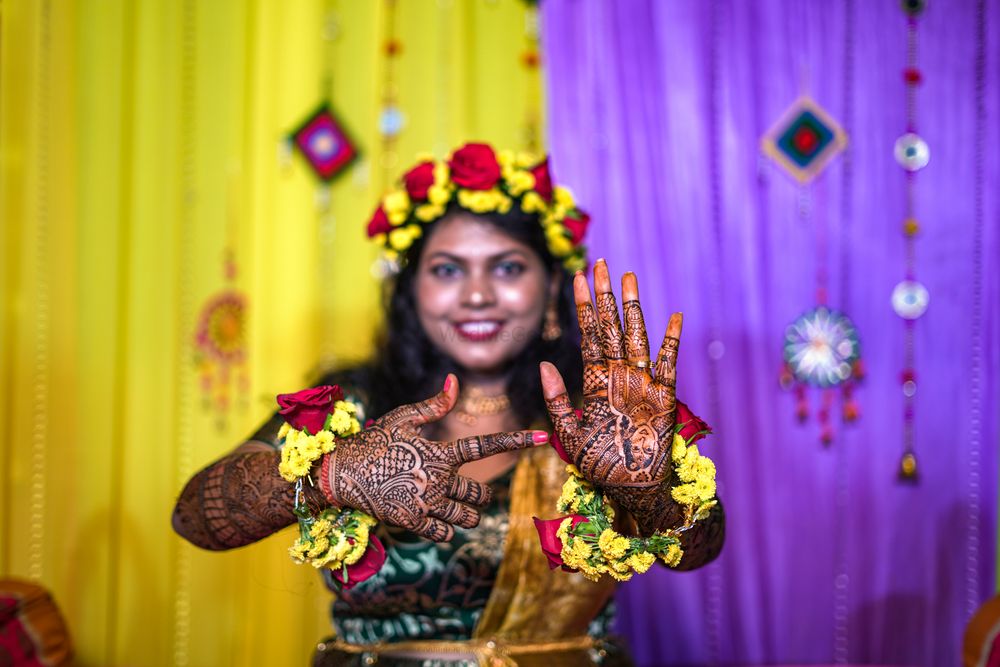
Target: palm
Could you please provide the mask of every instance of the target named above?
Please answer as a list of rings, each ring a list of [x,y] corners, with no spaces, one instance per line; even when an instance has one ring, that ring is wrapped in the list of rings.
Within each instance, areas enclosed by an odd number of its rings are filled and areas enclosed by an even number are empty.
[[[332,454],[329,480],[334,502],[367,512],[378,519],[413,531],[431,540],[446,541],[453,537],[453,525],[471,528],[479,523],[479,509],[491,500],[489,486],[458,474],[458,468],[465,463],[502,453],[532,446],[535,432],[522,431],[475,436],[449,442],[432,441],[421,436],[421,426],[440,419],[453,408],[457,395],[457,380],[453,380],[451,388],[419,403],[404,405],[388,413],[363,432],[342,440]]]
[[[623,328],[605,264],[599,260],[594,269],[596,309],[592,303],[586,279],[579,272],[574,281],[584,364],[584,402],[582,415],[577,417],[560,376],[553,366],[546,364],[541,372],[548,407],[558,436],[582,474],[628,510],[641,511],[649,506],[653,498],[662,495],[662,485],[669,480],[671,468],[669,464],[675,415],[675,383],[677,354],[682,319],[679,313],[671,317],[658,357],[655,373],[651,373],[648,340],[639,301],[635,276],[630,273],[623,277],[624,324]]]

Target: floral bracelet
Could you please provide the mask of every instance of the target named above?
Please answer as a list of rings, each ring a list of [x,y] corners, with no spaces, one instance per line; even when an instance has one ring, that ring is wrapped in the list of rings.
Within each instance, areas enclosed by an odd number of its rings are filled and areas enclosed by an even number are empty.
[[[581,475],[575,465],[569,464],[566,469],[569,474],[556,505],[556,511],[570,515],[550,520],[534,519],[543,550],[551,568],[561,567],[567,571],[579,571],[587,578],[596,581],[605,573],[619,581],[627,581],[636,573],[645,573],[658,558],[670,567],[678,567],[684,555],[680,537],[698,522],[706,518],[717,504],[714,462],[699,453],[695,442],[709,431],[701,420],[698,425],[706,427],[687,438],[681,435],[687,425],[678,426],[673,439],[671,455],[675,477],[680,483],[671,488],[672,499],[684,506],[684,519],[680,526],[646,537],[631,537],[620,534],[613,528],[614,512],[606,497]]]
[[[288,553],[297,564],[309,563],[316,568],[328,568],[343,588],[349,588],[377,572],[386,558],[384,548],[370,531],[377,523],[374,518],[360,511],[348,508],[328,507],[315,514],[305,499],[304,483],[314,484],[310,473],[318,460],[322,459],[320,485],[325,497],[329,495],[328,482],[322,478],[328,473],[328,455],[336,449],[337,439],[361,432],[357,406],[343,399],[343,393],[338,386],[321,386],[291,394],[278,395],[281,412],[286,421],[278,431],[278,439],[283,442],[278,470],[283,479],[295,485],[294,513],[298,520],[299,534]]]

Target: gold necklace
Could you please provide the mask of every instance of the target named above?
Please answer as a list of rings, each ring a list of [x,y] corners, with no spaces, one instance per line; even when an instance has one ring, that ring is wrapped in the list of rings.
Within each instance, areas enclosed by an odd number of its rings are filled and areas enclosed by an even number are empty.
[[[468,425],[475,425],[479,416],[490,416],[502,413],[510,408],[510,401],[507,394],[487,395],[477,387],[471,387],[459,400],[454,413],[458,420]]]

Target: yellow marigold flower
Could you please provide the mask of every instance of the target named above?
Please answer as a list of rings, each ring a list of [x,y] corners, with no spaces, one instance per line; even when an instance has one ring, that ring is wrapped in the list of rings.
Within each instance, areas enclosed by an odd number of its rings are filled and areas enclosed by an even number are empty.
[[[710,514],[712,509],[717,505],[717,501],[711,500],[712,501],[705,502],[701,504],[695,514],[694,519],[696,521],[700,521],[706,519]]]
[[[351,414],[352,415],[357,414],[357,406],[353,403],[349,401],[341,400],[337,400],[334,405],[335,409],[342,410]]]
[[[332,528],[332,523],[326,519],[317,519],[310,528],[309,534],[315,538],[328,535]]]
[[[377,520],[373,517],[364,513],[359,512],[355,512],[355,517],[358,522],[362,524],[366,525],[370,528],[375,526],[377,524]]]
[[[568,541],[568,532],[572,524],[572,517],[567,517],[561,522],[556,534],[558,538],[562,541],[564,548]]]
[[[602,507],[604,515],[609,521],[613,520],[615,516],[615,512],[610,503],[606,501],[605,502]]]
[[[408,217],[408,212],[404,211],[395,211],[386,215],[392,225],[397,227],[405,223]]]
[[[577,256],[572,258],[564,260],[564,265],[571,274],[576,272],[585,270],[587,265],[585,259],[581,256]]]
[[[301,540],[297,540],[289,549],[288,552],[292,558],[301,563],[304,559],[309,546],[309,542],[302,542]]]
[[[512,195],[517,196],[535,187],[535,177],[530,172],[518,170],[514,170],[507,180],[508,190]]]
[[[405,251],[412,244],[413,238],[408,227],[403,228],[401,227],[393,230],[389,233],[389,240],[390,244],[394,250],[401,252]]]
[[[352,419],[349,435],[356,434],[362,430],[360,423],[357,419]]]
[[[314,541],[311,548],[305,554],[312,559],[324,553],[330,546],[328,538],[324,536],[316,539]]]
[[[450,188],[442,184],[435,184],[428,189],[428,199],[430,203],[436,206],[444,206],[450,201],[452,192]]]
[[[322,454],[322,450],[320,444],[313,435],[299,443],[298,448],[300,456],[307,461],[311,462],[318,458]]]
[[[564,484],[559,498],[557,501],[557,511],[562,512],[571,511],[575,512],[579,501],[577,497],[575,479],[569,478]]]
[[[672,451],[672,460],[676,463],[680,462],[684,458],[686,451],[686,444],[684,438],[679,433],[675,433],[673,440]]]
[[[327,453],[333,450],[334,446],[334,436],[329,430],[322,430],[314,436],[317,443],[320,447],[323,453]]]
[[[391,192],[384,197],[383,202],[383,208],[388,215],[394,212],[401,212],[408,215],[410,204],[410,199],[408,194],[405,190],[399,189]]]
[[[387,240],[387,235],[384,233],[380,233],[371,238],[373,241],[380,246],[385,247]]]
[[[415,216],[420,220],[424,222],[431,222],[444,214],[445,210],[443,206],[431,203],[429,203],[417,207],[415,210]]]
[[[684,463],[692,467],[692,468],[696,467],[700,455],[698,450],[697,445],[689,445],[685,454]]]
[[[639,573],[645,573],[652,565],[656,559],[652,553],[646,552],[639,552],[627,557],[627,565]]]
[[[535,167],[541,160],[536,154],[525,151],[521,151],[516,155],[515,164],[518,168],[527,169]]]
[[[676,567],[680,562],[683,556],[683,551],[679,544],[670,544],[668,547],[666,552],[660,556],[664,563],[670,567]]]
[[[610,560],[617,560],[622,558],[629,546],[629,540],[611,529],[605,529],[600,536],[598,542],[599,550]]]
[[[560,186],[556,186],[553,191],[554,193],[554,201],[561,207],[568,210],[575,207],[575,201],[571,192],[567,189]]]
[[[527,191],[524,195],[521,201],[521,208],[527,213],[535,213],[543,211],[546,209],[546,204],[544,199],[535,191]]]
[[[548,247],[554,256],[558,258],[563,257],[571,253],[573,249],[571,241],[563,235],[550,235],[548,238]]]
[[[496,199],[496,209],[499,213],[504,214],[508,213],[512,207],[512,200],[508,197],[499,192]]]
[[[684,505],[694,504],[698,499],[697,491],[694,482],[676,486],[671,490],[671,494],[674,500]]]
[[[631,571],[629,570],[622,572],[613,569],[609,570],[609,574],[617,581],[622,582],[629,581],[633,575]]]
[[[578,469],[574,464],[567,464],[565,471],[566,472],[573,477],[578,479],[582,478],[582,475]]]
[[[696,468],[694,464],[695,462],[689,462],[685,460],[676,468],[677,475],[680,480],[686,482],[691,482],[696,480]]]
[[[704,456],[700,456],[695,465],[695,473],[698,479],[710,479],[714,480],[716,475],[716,468],[714,462],[709,458]]]
[[[350,414],[345,411],[337,409],[333,412],[329,418],[330,422],[330,429],[337,433],[338,435],[342,435],[348,432],[351,426],[351,419]]]
[[[449,182],[450,178],[450,169],[448,163],[445,161],[439,161],[434,163],[433,173],[435,186],[440,186]]]
[[[716,484],[714,479],[700,479],[694,483],[695,493],[698,499],[702,501],[708,501],[714,498],[716,494]]]
[[[279,429],[277,436],[278,440],[285,438],[291,428],[290,424],[285,421]]]
[[[591,546],[584,538],[577,537],[572,540],[572,550],[578,557],[584,560],[588,560],[593,554]]]
[[[496,155],[497,161],[501,167],[508,166],[513,166],[515,158],[513,151],[508,149],[499,151]]]

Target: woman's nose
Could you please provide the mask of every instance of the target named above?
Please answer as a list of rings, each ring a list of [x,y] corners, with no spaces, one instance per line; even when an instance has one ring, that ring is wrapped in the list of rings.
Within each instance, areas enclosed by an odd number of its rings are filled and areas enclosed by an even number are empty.
[[[471,307],[480,307],[492,305],[495,301],[495,294],[489,280],[484,277],[470,276],[463,290],[463,305]]]

